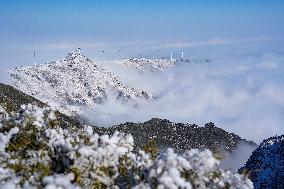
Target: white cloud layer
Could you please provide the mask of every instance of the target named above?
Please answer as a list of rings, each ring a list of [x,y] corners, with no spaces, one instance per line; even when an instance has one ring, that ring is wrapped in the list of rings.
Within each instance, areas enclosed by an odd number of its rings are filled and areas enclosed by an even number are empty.
[[[244,166],[247,161],[252,153],[255,149],[255,148],[246,144],[244,144],[240,143],[239,145],[238,143],[237,149],[231,153],[226,155],[224,159],[221,162],[220,166],[225,169],[229,169],[235,171],[239,171],[237,170]]]
[[[125,83],[133,87],[146,89],[160,97],[152,103],[141,102],[139,108],[118,104],[113,99],[109,99],[107,103],[102,106],[95,107],[94,112],[90,112],[91,120],[98,124],[107,126],[128,121],[145,121],[153,117],[164,118],[177,122],[182,122],[195,123],[202,125],[210,121],[214,122],[217,126],[229,131],[237,134],[244,138],[258,142],[262,141],[265,138],[278,134],[284,134],[284,84],[284,69],[283,65],[284,61],[284,56],[276,54],[265,54],[261,55],[221,55],[210,62],[186,64],[180,64],[175,67],[170,69],[163,73],[139,73],[119,68],[114,65],[111,61],[101,63],[106,67],[121,76]]]

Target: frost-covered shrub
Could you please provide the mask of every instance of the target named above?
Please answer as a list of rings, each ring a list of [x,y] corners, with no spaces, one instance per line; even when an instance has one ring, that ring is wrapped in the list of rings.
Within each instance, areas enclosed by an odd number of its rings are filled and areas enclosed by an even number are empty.
[[[2,126],[1,122],[2,122],[9,119],[9,115],[5,109],[3,109],[5,108],[0,105],[0,129]]]
[[[65,129],[61,127],[55,113],[50,108],[41,108],[31,105],[22,106],[20,111],[15,115],[9,117],[3,116],[1,120],[2,128],[0,134],[0,188],[16,187],[21,188],[31,188],[36,187],[52,189],[57,188],[159,188],[238,188],[244,189],[253,187],[250,180],[243,176],[229,171],[225,171],[219,168],[219,161],[215,159],[210,151],[194,149],[186,152],[181,155],[176,154],[173,150],[169,149],[159,157],[154,160],[153,155],[142,151],[135,154],[133,150],[134,142],[131,135],[116,132],[113,136],[104,135],[100,136],[94,132],[92,126],[86,126],[76,129]],[[154,151],[152,145],[148,145],[149,152]]]

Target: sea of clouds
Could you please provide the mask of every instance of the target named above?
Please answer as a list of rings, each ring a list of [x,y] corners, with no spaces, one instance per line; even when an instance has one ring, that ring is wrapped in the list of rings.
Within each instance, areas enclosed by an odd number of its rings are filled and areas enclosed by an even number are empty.
[[[154,94],[159,98],[150,102],[140,101],[138,107],[134,107],[130,105],[118,103],[115,99],[109,99],[104,105],[95,107],[94,110],[88,113],[88,117],[97,125],[108,126],[121,123],[128,121],[139,122],[144,122],[154,117],[168,119],[174,122],[195,123],[201,126],[208,122],[214,122],[216,126],[239,135],[243,138],[253,141],[258,144],[264,139],[276,135],[284,134],[284,64],[284,53],[262,51],[256,54],[254,50],[245,54],[243,51],[233,51],[230,49],[227,51],[216,51],[203,59],[203,55],[197,55],[196,60],[191,63],[180,63],[163,72],[146,72],[140,73],[134,70],[126,69],[117,65],[111,61],[101,61],[102,66],[120,76],[124,83],[135,88],[141,88]],[[243,166],[255,148],[249,145],[240,144],[232,154],[228,154],[221,163],[221,166],[226,169],[231,169],[236,171]]]
[[[181,63],[163,72],[147,72],[141,73],[118,66],[113,61],[101,61],[102,66],[115,73],[129,86],[142,89],[152,93],[158,97],[156,100],[150,102],[140,101],[138,108],[130,105],[117,103],[115,99],[109,98],[107,102],[101,106],[97,106],[88,114],[92,121],[99,125],[108,126],[121,123],[128,121],[138,122],[143,122],[155,117],[168,119],[174,122],[195,123],[201,126],[208,122],[213,122],[218,126],[228,131],[233,132],[246,139],[252,140],[257,143],[261,142],[265,138],[275,135],[279,135],[284,133],[284,84],[284,54],[264,52],[260,53],[233,53],[222,53],[209,56],[209,61],[203,61],[201,59],[192,63]]]

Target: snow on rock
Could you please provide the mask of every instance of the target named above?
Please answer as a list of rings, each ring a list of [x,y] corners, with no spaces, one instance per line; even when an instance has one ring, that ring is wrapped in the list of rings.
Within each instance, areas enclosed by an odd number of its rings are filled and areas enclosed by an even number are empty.
[[[51,106],[53,106],[65,113],[72,114],[72,112],[81,112],[84,108],[93,107],[94,105],[104,103],[109,96],[113,96],[122,102],[131,102],[135,104],[137,103],[137,99],[152,100],[153,96],[142,90],[131,88],[122,84],[120,80],[117,76],[97,65],[96,62],[78,53],[70,53],[63,59],[46,64],[42,64],[34,67],[29,66],[23,67],[17,67],[9,71],[10,77],[13,84],[16,88],[47,103]]]
[[[41,187],[49,189],[58,188],[64,189],[75,188],[159,188],[163,189],[194,188],[223,188],[248,189],[253,188],[251,181],[247,178],[234,172],[222,170],[219,166],[219,161],[217,161],[209,150],[204,150],[192,149],[180,155],[169,149],[157,159],[151,159],[151,155],[141,151],[136,153],[133,151],[134,141],[132,135],[116,132],[112,136],[106,135],[99,135],[95,133],[93,128],[89,126],[85,126],[75,130],[62,128],[56,120],[56,117],[50,108],[39,108],[33,105],[22,106],[20,111],[7,122],[7,120],[1,120],[4,130],[0,130],[1,146],[0,151],[9,155],[5,156],[0,156],[0,186],[19,188],[23,188]]]
[[[249,159],[246,163],[245,166],[240,169],[239,172],[246,173],[253,182],[255,188],[260,189],[284,189],[284,135],[280,136],[277,136],[269,138],[263,141],[260,145],[252,154]]]
[[[139,58],[141,59],[135,58],[128,58],[130,59],[125,59],[120,62],[119,65],[129,68],[135,69],[136,70],[140,72],[149,71],[154,72],[159,71],[163,71],[175,65],[176,65],[177,61],[176,60],[162,59],[153,59]]]
[[[0,122],[4,120],[5,120],[9,119],[9,115],[4,108],[5,107],[0,106]],[[0,129],[1,127],[1,122],[0,124]]]

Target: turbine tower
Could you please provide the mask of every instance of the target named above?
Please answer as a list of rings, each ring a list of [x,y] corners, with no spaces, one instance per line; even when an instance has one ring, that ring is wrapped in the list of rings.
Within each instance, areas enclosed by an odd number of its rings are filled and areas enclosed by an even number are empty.
[[[184,52],[182,50],[181,54],[181,58],[183,61],[184,57]]]
[[[36,52],[35,49],[33,54],[34,58],[34,66],[37,66],[36,59]]]
[[[173,53],[171,51],[171,59],[170,59],[172,62],[173,58]]]

